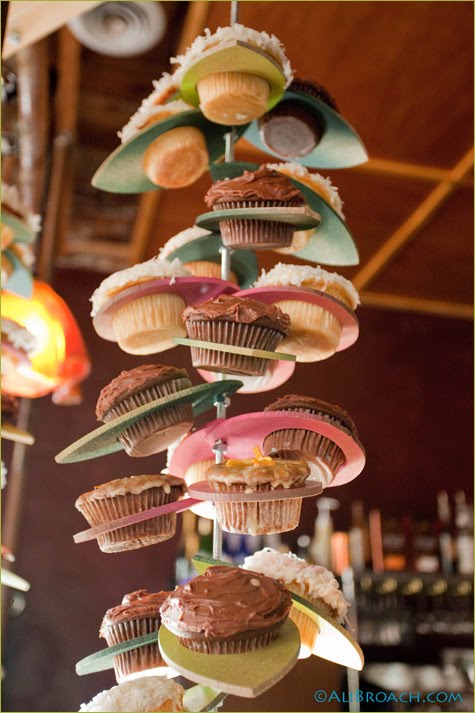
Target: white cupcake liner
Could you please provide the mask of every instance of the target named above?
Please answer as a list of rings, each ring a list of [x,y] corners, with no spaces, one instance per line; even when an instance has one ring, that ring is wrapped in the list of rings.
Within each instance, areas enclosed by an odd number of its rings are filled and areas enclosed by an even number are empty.
[[[180,296],[169,293],[161,293],[141,297],[132,300],[118,310],[112,319],[113,327],[119,345],[123,351],[136,355],[147,355],[161,352],[174,346],[173,338],[185,336],[186,331],[183,325],[182,314],[186,306],[185,302]]]
[[[146,150],[143,157],[143,164],[144,170],[150,180],[159,187],[172,189],[189,186],[197,180],[208,169],[209,159],[206,142],[201,130],[191,126],[181,126],[166,132],[153,141]]]
[[[314,362],[328,358],[334,354],[339,344],[342,328],[337,318],[330,312],[322,307],[299,300],[286,300],[275,303],[279,308],[291,317],[291,329],[289,335],[283,339],[281,346],[283,352],[295,354],[298,362]]]

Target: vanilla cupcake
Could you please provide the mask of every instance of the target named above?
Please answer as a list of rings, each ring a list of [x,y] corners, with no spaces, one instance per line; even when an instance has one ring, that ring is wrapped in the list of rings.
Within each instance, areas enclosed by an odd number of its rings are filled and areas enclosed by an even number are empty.
[[[103,525],[115,520],[179,500],[187,489],[183,480],[172,475],[138,475],[114,480],[95,487],[93,491],[82,494],[75,502],[75,506],[83,515],[92,528]],[[173,537],[176,529],[176,513],[170,513],[110,531],[97,538],[99,547],[103,552],[112,553],[132,550],[158,543]]]
[[[237,71],[231,64],[227,65],[223,62],[219,72],[212,73],[200,79],[197,84],[201,111],[209,120],[219,124],[232,126],[245,124],[261,116],[266,110],[270,93],[270,87],[267,80],[248,71]],[[203,36],[198,36],[184,55],[172,58],[171,62],[179,65],[179,71],[184,73],[208,51],[215,52],[221,48],[225,48],[235,41],[244,43],[269,56],[271,60],[279,66],[285,78],[285,87],[292,81],[292,71],[283,46],[275,36],[248,28],[240,24],[235,24],[230,27],[220,27],[214,34],[206,27]]]
[[[165,188],[179,188],[192,184],[207,170],[209,161],[207,146],[202,131],[194,126],[179,126],[163,133],[149,144],[143,155],[143,168],[149,180],[156,185]],[[192,110],[192,106],[178,98],[181,71],[173,75],[163,74],[160,80],[154,82],[154,91],[143,101],[141,106],[119,133],[122,143],[125,143],[150,126],[176,115]]]
[[[193,386],[185,369],[159,364],[146,364],[121,373],[102,389],[96,407],[96,417],[105,423],[124,415],[135,409],[154,401],[180,392]],[[173,403],[138,420],[120,433],[119,439],[128,455],[136,457],[148,456],[162,451],[188,432],[193,424],[193,411],[191,402]]]
[[[264,457],[257,448],[257,458],[246,460],[228,459],[225,463],[211,466],[207,473],[207,479],[212,489],[218,492],[226,493],[266,491],[280,491],[302,487],[310,473],[308,464],[301,460],[294,461]],[[300,517],[302,498],[287,498],[282,500],[240,501],[219,501],[215,503],[217,516],[222,529],[228,532],[256,535],[280,533],[295,529],[298,525]]]
[[[171,238],[160,248],[159,255],[161,259],[169,259],[178,250],[196,240],[213,234],[209,231],[201,228],[197,226],[193,226],[180,232]],[[186,268],[195,276],[214,278],[221,279],[221,271],[220,256],[218,253],[216,261],[204,260],[197,260],[185,262]],[[229,276],[229,281],[237,285],[238,279],[235,273],[231,270]]]
[[[117,310],[112,319],[113,328],[120,347],[127,353],[138,355],[144,355],[161,352],[172,347],[174,337],[185,336],[186,332],[182,320],[182,313],[187,303],[177,294],[164,292],[131,299]],[[169,280],[170,286],[178,277],[189,277],[192,273],[181,264],[179,260],[167,261],[155,257],[148,261],[114,273],[104,280],[91,296],[92,307],[91,316],[95,317],[113,297],[134,286],[153,280]]]
[[[339,344],[342,328],[337,318],[327,309],[303,300],[291,297],[277,301],[275,304],[288,314],[291,320],[290,334],[278,346],[284,353],[296,354],[298,362],[313,362],[325,359],[333,355]],[[355,310],[360,302],[358,293],[350,281],[336,273],[331,273],[319,267],[301,266],[279,263],[268,272],[263,271],[253,287],[293,287],[298,289],[322,292],[334,298],[351,310]]]
[[[139,713],[150,711],[172,713],[183,711],[183,698],[185,691],[182,686],[173,681],[158,677],[151,676],[134,681],[127,681],[97,694],[88,704],[81,704],[80,711],[111,713],[124,713],[132,711]]]
[[[291,553],[282,553],[270,548],[265,548],[245,558],[243,568],[255,572],[261,573],[277,580],[286,586],[289,591],[299,596],[312,604],[339,624],[345,620],[349,605],[339,587],[338,582],[331,571],[321,566],[311,564]],[[299,628],[302,644],[312,650],[319,632],[318,625],[300,610],[294,606],[291,610],[290,617]]]

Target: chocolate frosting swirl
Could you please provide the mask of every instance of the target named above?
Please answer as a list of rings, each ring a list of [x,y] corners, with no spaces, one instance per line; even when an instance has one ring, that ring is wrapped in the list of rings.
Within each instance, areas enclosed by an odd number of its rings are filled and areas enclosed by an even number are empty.
[[[197,305],[187,307],[183,313],[183,321],[227,321],[273,328],[286,335],[290,332],[290,317],[276,306],[271,304],[266,304],[250,298],[239,298],[226,295],[222,295],[217,298]]]
[[[156,618],[159,626],[160,620],[160,608],[170,592],[161,591],[156,593],[148,593],[146,589],[142,589],[123,596],[122,604],[107,610],[102,622],[99,633],[99,637],[104,637],[104,633],[106,629],[114,625],[122,622],[136,619],[151,618]]]
[[[280,582],[260,574],[228,566],[213,566],[208,569],[205,574],[194,578],[186,584],[178,587],[165,601],[160,610],[163,624],[176,635],[186,637],[194,634],[212,638],[223,638],[254,631],[258,632],[282,623],[287,617],[291,607],[291,598],[289,592]]]
[[[306,203],[304,197],[300,191],[287,177],[276,171],[269,169],[264,165],[254,172],[244,171],[242,175],[235,178],[222,180],[213,184],[205,196],[205,202],[210,207],[220,203],[234,201],[262,201],[273,200],[285,202],[291,201],[293,206]]]
[[[133,395],[146,388],[175,379],[189,379],[187,370],[166,365],[152,364],[146,364],[127,371],[123,371],[107,385],[101,390],[96,407],[96,415],[99,420],[114,406],[125,398]],[[190,380],[189,387],[192,385]]]
[[[357,431],[355,423],[346,411],[337,405],[334,405],[322,400],[310,396],[290,395],[290,394],[279,398],[264,409],[266,411],[277,411],[299,409],[307,409],[317,414],[322,414],[330,417],[348,430],[353,435],[357,436]]]

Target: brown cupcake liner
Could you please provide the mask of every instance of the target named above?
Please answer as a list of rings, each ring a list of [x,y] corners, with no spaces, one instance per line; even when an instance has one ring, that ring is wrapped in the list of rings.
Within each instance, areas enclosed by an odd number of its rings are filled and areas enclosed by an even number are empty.
[[[181,436],[186,434],[193,424],[193,411],[191,402],[168,406],[141,419],[127,428],[120,434],[119,439],[128,455],[137,457],[150,455],[164,450]],[[174,394],[192,386],[190,379],[182,378],[158,384],[149,387],[124,399],[108,411],[102,419],[106,423],[135,409],[163,397]]]
[[[229,321],[190,321],[186,323],[189,338],[206,341],[274,352],[283,338],[283,334],[279,331],[268,327],[264,327],[251,324],[243,324]],[[269,363],[268,359],[212,350],[200,347],[191,347],[192,364],[196,368],[212,371],[253,376],[260,376],[265,374]]]
[[[172,486],[168,494],[163,487],[147,489],[138,494],[129,493],[107,498],[93,498],[81,503],[80,510],[92,528],[99,525],[178,500],[182,492],[180,487]],[[97,538],[101,551],[111,553],[132,550],[158,543],[171,538],[175,534],[176,526],[176,514],[171,513],[111,531]]]
[[[180,643],[187,648],[195,652],[213,654],[236,654],[245,653],[266,646],[276,639],[283,622],[280,622],[263,632],[252,632],[246,633],[232,637],[210,639],[204,636],[199,636],[195,635],[187,637],[178,637]]]
[[[289,428],[272,432],[264,439],[263,446],[264,453],[268,454],[273,450],[281,451],[284,450],[291,450],[309,453],[313,455],[325,465],[329,467],[334,477],[345,461],[345,457],[343,452],[340,447],[328,438],[312,431],[304,429],[293,429]],[[311,413],[305,409],[292,409],[292,411],[296,411],[304,413]]]
[[[291,244],[295,227],[291,224],[268,220],[248,219],[226,219],[219,222],[223,245],[232,247],[236,249],[269,249],[283,247],[287,247]],[[259,202],[253,201],[225,202],[214,205],[213,210],[227,210],[239,208],[302,207],[301,201],[295,200],[285,202],[281,201],[264,200]]]
[[[282,533],[295,529],[299,523],[302,502],[302,498],[288,499],[283,500],[252,502],[229,502],[219,501],[215,503],[217,517],[222,530],[233,533],[258,535]],[[237,483],[230,485],[222,483],[210,482],[212,488],[219,492],[244,492],[249,487],[244,483]],[[269,483],[257,484],[255,490],[260,491],[279,490],[273,489]]]
[[[114,658],[114,668],[117,682],[120,683],[133,674],[138,674],[157,667],[164,667],[168,664],[161,657],[158,641],[118,655]],[[135,619],[121,622],[105,627],[104,636],[109,647],[138,637],[157,632],[160,626],[160,617],[151,617],[142,619]]]

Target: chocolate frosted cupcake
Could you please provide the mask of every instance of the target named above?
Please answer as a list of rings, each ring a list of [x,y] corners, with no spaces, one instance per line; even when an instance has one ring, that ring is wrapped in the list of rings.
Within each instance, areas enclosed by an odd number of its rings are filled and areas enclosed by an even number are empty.
[[[99,636],[105,638],[109,647],[158,631],[161,622],[160,613],[160,607],[170,592],[149,593],[142,589],[124,596],[122,604],[108,610],[103,619],[100,629]],[[137,648],[114,657],[114,667],[116,678],[118,683],[131,678],[159,673],[156,669],[168,666],[161,657],[157,641],[148,645]]]
[[[290,100],[284,100],[259,120],[259,126],[261,139],[267,148],[274,154],[286,159],[302,158],[309,155],[319,143],[323,135],[324,127],[318,114],[310,111],[300,103]],[[310,79],[296,77],[289,87],[289,91],[313,97],[321,101],[334,110],[338,111],[335,101],[324,87]]]
[[[106,423],[152,401],[175,394],[193,386],[185,369],[156,364],[146,364],[127,371],[123,371],[112,382],[102,389],[96,407],[96,417]],[[127,428],[120,434],[119,439],[129,456],[147,456],[164,450],[180,437],[188,432],[193,423],[193,412],[191,402],[190,403],[173,404],[146,416]]]
[[[75,506],[84,516],[92,528],[118,519],[176,501],[186,492],[186,485],[183,480],[171,475],[138,475],[111,481],[95,487],[94,490],[81,495],[75,502]],[[173,537],[176,529],[176,513],[162,515],[108,532],[97,538],[99,547],[103,552],[110,553],[136,549],[158,543]]]
[[[247,493],[263,491],[279,491],[299,488],[303,486],[310,473],[309,465],[303,460],[288,460],[266,457],[259,453],[256,458],[248,460],[229,459],[223,464],[211,466],[207,473],[207,479],[212,489],[218,492],[234,493],[239,492]],[[257,535],[280,533],[295,529],[298,525],[300,517],[302,498],[288,498],[280,500],[264,500],[252,502],[220,501],[215,502],[217,518],[222,529],[228,532]]]
[[[214,183],[205,196],[205,203],[215,211],[245,208],[280,208],[303,207],[306,202],[302,194],[287,177],[262,165],[257,171],[246,171],[236,178],[222,180]],[[223,219],[219,224],[223,244],[238,249],[262,249],[281,248],[290,245],[294,230],[294,225],[270,220],[248,219]]]
[[[196,577],[170,594],[161,607],[162,624],[178,637],[181,644],[187,648],[201,653],[220,654],[244,653],[267,645],[276,638],[290,611],[291,596],[283,584],[264,575],[226,566],[212,566],[202,575]]]
[[[198,340],[268,351],[275,351],[281,340],[290,332],[290,318],[277,307],[265,304],[250,298],[241,298],[222,295],[217,298],[184,310],[183,317],[189,338]],[[192,362],[194,367],[210,371],[257,376],[264,375],[270,360],[198,347],[191,347]]]
[[[264,439],[263,448],[266,454],[280,455],[286,451],[300,452],[300,457],[304,459],[309,463],[311,471],[311,478],[319,481],[324,486],[328,486],[333,480],[336,474],[345,461],[345,457],[341,449],[330,439],[315,432],[302,428],[291,427],[272,432]],[[332,423],[354,439],[358,437],[356,426],[350,416],[340,407],[313,397],[294,395],[287,395],[278,399],[263,410],[268,411],[276,411],[295,412],[317,417],[321,420]]]

